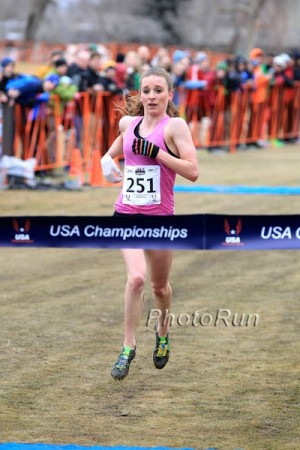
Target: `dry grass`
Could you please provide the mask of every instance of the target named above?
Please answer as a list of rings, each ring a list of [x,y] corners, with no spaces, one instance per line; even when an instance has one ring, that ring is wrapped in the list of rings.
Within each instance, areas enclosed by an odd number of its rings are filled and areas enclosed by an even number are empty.
[[[122,293],[125,280],[124,266],[118,251],[101,250],[29,249],[2,249],[0,253],[1,275],[0,307],[1,317],[0,344],[0,442],[8,441],[113,445],[216,447],[223,450],[235,448],[285,450],[299,448],[299,303],[300,259],[297,251],[267,252],[176,252],[172,276],[175,314],[207,310],[214,315],[219,308],[228,308],[234,313],[258,313],[260,317],[257,327],[211,326],[174,326],[171,330],[172,355],[168,366],[162,371],[155,370],[152,361],[154,338],[153,328],[145,326],[147,312],[152,305],[149,288],[143,317],[138,334],[138,356],[132,364],[129,377],[121,383],[112,380],[109,373],[122,343]],[[295,147],[224,156],[199,154],[202,184],[299,185],[299,147]],[[1,215],[76,214],[80,215],[111,214],[117,191],[113,189],[87,189],[80,193],[11,191],[1,192]],[[299,197],[177,194],[177,213],[237,213],[286,214],[299,212]]]

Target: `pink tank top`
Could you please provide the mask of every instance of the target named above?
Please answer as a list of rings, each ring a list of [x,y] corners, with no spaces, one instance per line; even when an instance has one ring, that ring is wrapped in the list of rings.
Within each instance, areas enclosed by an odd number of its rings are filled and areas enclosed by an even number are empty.
[[[144,205],[132,204],[126,204],[125,197],[123,202],[123,192],[122,190],[115,204],[115,210],[120,213],[127,214],[163,215],[174,215],[174,192],[173,190],[175,181],[176,173],[159,162],[155,159],[139,155],[135,155],[132,151],[132,144],[135,137],[139,137],[138,130],[134,131],[143,120],[143,116],[137,116],[132,122],[126,131],[123,137],[123,150],[125,161],[124,169],[128,166],[133,166],[138,168],[138,170],[147,170],[146,166],[160,166],[160,204],[148,204]],[[164,139],[164,129],[170,118],[167,114],[148,135],[143,137],[158,146],[163,151],[168,152]]]

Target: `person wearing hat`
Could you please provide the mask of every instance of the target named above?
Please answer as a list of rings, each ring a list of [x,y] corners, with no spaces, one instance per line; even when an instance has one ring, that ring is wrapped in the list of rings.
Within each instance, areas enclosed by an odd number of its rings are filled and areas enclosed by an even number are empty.
[[[55,74],[51,74],[42,80],[35,76],[31,75],[21,75],[17,78],[11,80],[7,83],[6,88],[6,94],[11,101],[18,103],[25,107],[31,107],[35,105],[37,100],[37,95],[45,93],[49,93],[54,90],[57,86],[59,82],[59,76]],[[49,99],[49,95],[43,96],[45,100]]]
[[[172,62],[175,64],[183,60],[188,60],[189,63],[190,54],[189,52],[184,50],[178,49],[176,49],[173,53],[172,58]]]
[[[5,94],[7,98],[7,103],[3,111],[3,129],[5,129],[3,136],[3,154],[9,155],[13,155],[14,144],[15,122],[14,107],[16,103],[22,107],[22,112],[19,117],[20,119],[24,121],[23,125],[25,125],[25,121],[27,117],[27,108],[31,108],[32,114],[32,119],[34,120],[39,111],[40,104],[48,102],[49,98],[49,93],[58,85],[59,79],[58,75],[53,74],[42,80],[37,77],[32,75],[20,74],[18,77],[12,78],[6,83],[5,90]],[[25,137],[21,135],[21,140]]]
[[[0,90],[0,103],[7,103],[8,99],[6,92],[6,87],[7,83],[11,80],[20,77],[18,76],[20,75],[15,72],[15,62],[12,58],[8,57],[4,57],[1,62],[1,69]]]
[[[234,60],[237,72],[240,74],[241,87],[244,88],[248,87],[248,88],[253,86],[254,77],[252,69],[251,71],[247,60],[244,56],[240,55],[239,55],[234,58]]]
[[[0,100],[2,112],[2,123],[3,127],[2,140],[2,154],[4,155],[13,156],[14,131],[14,101],[10,101],[6,91],[6,87],[9,81],[17,78],[20,76],[15,71],[15,62],[12,58],[8,57],[4,57],[1,62],[0,89]]]
[[[59,81],[56,87],[52,90],[51,95],[50,107],[54,107],[55,101],[55,96],[58,96],[60,100],[60,108],[62,112],[65,105],[68,101],[73,99],[78,91],[78,87],[74,84],[71,78],[67,76],[68,66],[67,60],[63,57],[61,57],[54,62],[54,66],[46,76],[55,75],[59,77]]]

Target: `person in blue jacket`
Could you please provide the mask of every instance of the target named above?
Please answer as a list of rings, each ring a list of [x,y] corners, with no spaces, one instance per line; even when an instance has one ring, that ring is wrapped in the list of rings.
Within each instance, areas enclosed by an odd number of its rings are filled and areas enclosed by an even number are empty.
[[[20,104],[25,107],[31,107],[35,105],[37,101],[48,101],[50,97],[49,92],[53,91],[57,86],[59,82],[59,76],[55,74],[52,74],[42,80],[35,76],[31,75],[25,75],[21,74],[16,78],[11,80],[7,83],[5,88],[7,96],[10,100]]]

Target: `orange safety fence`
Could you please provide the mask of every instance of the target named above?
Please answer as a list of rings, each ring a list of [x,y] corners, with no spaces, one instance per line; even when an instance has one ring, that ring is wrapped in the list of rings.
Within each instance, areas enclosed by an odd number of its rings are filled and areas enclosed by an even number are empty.
[[[113,95],[104,92],[94,95],[87,93],[77,94],[76,98],[62,106],[58,95],[48,104],[44,102],[33,108],[24,108],[17,104],[15,108],[14,123],[13,155],[23,159],[35,157],[37,161],[36,170],[44,170],[70,167],[73,150],[79,151],[86,182],[91,179],[91,170],[94,185],[106,185],[105,181],[95,170],[95,151],[99,160],[118,135],[118,124],[121,114],[118,107],[123,105],[123,95]],[[261,103],[254,103],[250,88],[227,94],[223,86],[218,86],[213,93],[213,104],[207,104],[200,96],[208,94],[203,91],[190,91],[180,88],[178,93],[179,103],[178,107],[180,115],[187,119],[195,145],[200,148],[226,147],[232,153],[236,151],[237,146],[249,144],[268,139],[298,139],[300,122],[300,83],[296,83],[286,96],[286,90],[292,88],[275,87],[271,88],[267,100]]]

